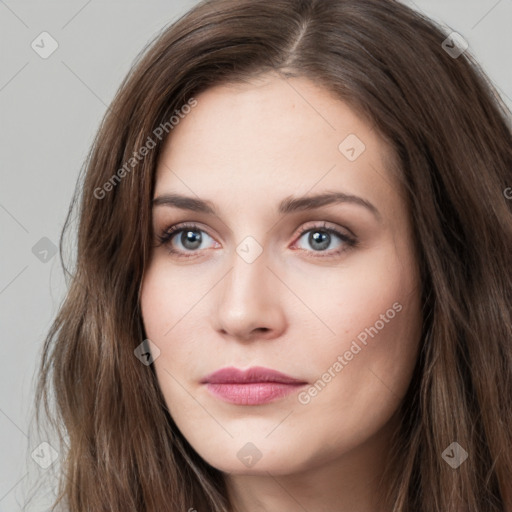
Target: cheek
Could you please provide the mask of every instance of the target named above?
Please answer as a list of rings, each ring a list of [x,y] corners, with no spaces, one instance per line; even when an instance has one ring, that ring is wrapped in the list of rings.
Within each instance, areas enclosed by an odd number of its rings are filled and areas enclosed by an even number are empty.
[[[334,446],[347,448],[356,446],[375,434],[395,413],[407,391],[417,359],[421,330],[419,326],[421,308],[418,298],[412,300],[410,295],[397,293],[373,304],[371,309],[351,309],[351,315],[354,321],[347,333],[338,337],[336,341],[311,355],[311,364],[317,371],[312,384],[299,398],[303,408],[303,418],[322,414],[325,419],[320,436],[329,438]]]
[[[194,314],[193,310],[200,300],[206,289],[206,283],[201,287],[201,280],[195,275],[181,271],[170,265],[162,258],[156,257],[145,273],[141,291],[141,307],[144,326],[149,339],[153,338],[162,342],[170,341],[178,328],[181,320]]]
[[[154,367],[165,398],[172,396],[181,389],[179,383],[196,376],[191,370],[198,368],[198,360],[204,352],[204,347],[200,346],[200,341],[208,338],[202,335],[205,326],[194,321],[200,316],[204,317],[207,313],[201,309],[203,304],[201,300],[208,290],[207,284],[195,276],[171,267],[164,261],[156,260],[146,271],[141,291],[141,304],[142,318],[146,336],[160,349],[160,355],[155,359]]]
[[[389,394],[388,388],[397,395],[404,393],[415,363],[422,322],[421,305],[421,291],[416,264],[405,243],[396,247],[391,241],[370,251],[356,253],[346,260],[344,267],[316,270],[314,276],[295,278],[292,287],[299,296],[306,297],[308,305],[329,329],[322,327],[321,342],[315,343],[312,351],[306,344],[303,349],[309,353],[311,370],[308,374],[315,382],[320,379],[318,388],[325,397],[337,402],[335,395],[323,391],[322,385],[327,381],[326,386],[345,396],[348,402],[351,397],[364,395],[369,401],[363,400],[361,404],[369,405],[382,391]],[[301,276],[308,276],[307,272],[302,272]],[[300,315],[296,314],[298,324]]]
[[[325,267],[303,266],[292,267],[285,279],[298,297],[302,299],[313,313],[321,322],[316,322],[321,329],[325,347],[335,346],[342,349],[345,342],[349,343],[358,336],[361,342],[371,339],[371,333],[376,334],[371,328],[377,323],[376,329],[381,333],[395,331],[405,324],[418,322],[418,297],[420,289],[416,265],[405,245],[397,247],[391,242],[376,247],[370,251],[356,251],[350,254],[343,263],[338,266]],[[297,302],[294,320],[298,325],[305,323],[304,304]]]
[[[141,306],[142,318],[146,335],[152,341],[159,339],[165,331],[164,326],[166,316],[165,311],[167,308],[167,298],[163,287],[157,278],[158,276],[154,270],[149,270],[146,274],[143,281],[140,300]]]

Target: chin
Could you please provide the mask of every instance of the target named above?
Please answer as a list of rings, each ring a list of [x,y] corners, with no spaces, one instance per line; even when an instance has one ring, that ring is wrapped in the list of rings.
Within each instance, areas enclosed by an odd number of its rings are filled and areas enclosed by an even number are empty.
[[[206,450],[196,450],[203,459],[213,467],[225,473],[240,475],[269,475],[267,474],[282,475],[300,472],[314,466],[314,455],[304,453],[303,449],[304,440],[298,440],[292,445],[284,446],[262,441],[240,441],[232,440],[228,445],[218,446],[218,450],[212,453],[210,445]]]

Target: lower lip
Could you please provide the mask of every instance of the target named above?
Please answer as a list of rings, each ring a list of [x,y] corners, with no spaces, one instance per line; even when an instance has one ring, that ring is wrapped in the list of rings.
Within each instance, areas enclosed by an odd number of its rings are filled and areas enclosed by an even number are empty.
[[[273,382],[262,382],[260,383],[245,383],[241,384],[233,383],[206,383],[207,388],[213,395],[222,399],[227,402],[239,405],[262,405],[276,400],[293,393],[305,384],[289,384]]]

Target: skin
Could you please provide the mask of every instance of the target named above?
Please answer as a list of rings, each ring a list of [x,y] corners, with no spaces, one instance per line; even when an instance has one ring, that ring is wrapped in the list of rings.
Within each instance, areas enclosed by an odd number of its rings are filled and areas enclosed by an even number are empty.
[[[373,512],[384,509],[378,484],[389,452],[390,437],[399,422],[396,412],[410,382],[422,333],[419,273],[407,206],[393,175],[385,166],[392,153],[374,129],[343,102],[305,78],[286,79],[267,74],[248,84],[212,87],[197,97],[198,104],[174,129],[159,160],[154,197],[175,193],[212,201],[219,215],[200,213],[162,204],[153,208],[155,246],[143,280],[141,303],[146,336],[161,350],[154,363],[158,381],[173,419],[190,444],[208,463],[225,473],[231,501],[243,511],[322,511]],[[311,400],[300,402],[298,390],[271,403],[255,406],[229,404],[212,395],[199,380],[226,365],[245,369],[255,365],[275,369],[310,384],[299,390]],[[284,198],[310,195],[334,190],[358,196],[374,204],[381,218],[362,206],[349,202],[326,205],[313,210],[279,214],[276,207]],[[184,221],[199,224],[202,244],[184,243],[180,232],[166,245],[158,245],[157,235]],[[346,235],[354,234],[358,242],[353,248],[334,234],[324,249],[307,237],[326,224]],[[358,336],[383,316],[388,320],[349,361],[344,356]],[[337,147],[351,133],[365,143],[365,150],[352,162]],[[263,252],[250,264],[235,249],[248,235],[257,241]],[[236,456],[240,449],[250,441],[262,457],[250,468]],[[330,367],[332,379],[314,396],[306,394]],[[396,302],[403,307],[390,320],[386,313]],[[339,372],[332,368],[340,355],[345,363]],[[170,252],[171,247],[186,256],[180,258]],[[299,227],[313,229],[300,235]]]

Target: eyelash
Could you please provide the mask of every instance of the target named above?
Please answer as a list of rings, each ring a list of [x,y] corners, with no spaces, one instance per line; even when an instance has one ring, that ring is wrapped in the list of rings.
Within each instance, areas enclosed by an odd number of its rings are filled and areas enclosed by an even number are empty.
[[[180,251],[173,249],[170,243],[176,235],[184,231],[197,231],[209,234],[203,229],[196,224],[192,223],[183,223],[168,228],[158,235],[159,245],[168,245],[169,253],[181,258],[187,258],[194,257],[199,250],[195,251],[187,251],[193,253],[189,255],[182,254]],[[326,256],[310,256],[316,258],[322,258],[335,257],[348,250],[357,246],[358,242],[356,238],[347,235],[333,228],[329,228],[325,225],[318,225],[303,227],[299,231],[297,239],[299,239],[306,233],[312,231],[317,231],[336,235],[344,242],[345,246],[330,253]],[[326,251],[315,251],[321,253]]]

